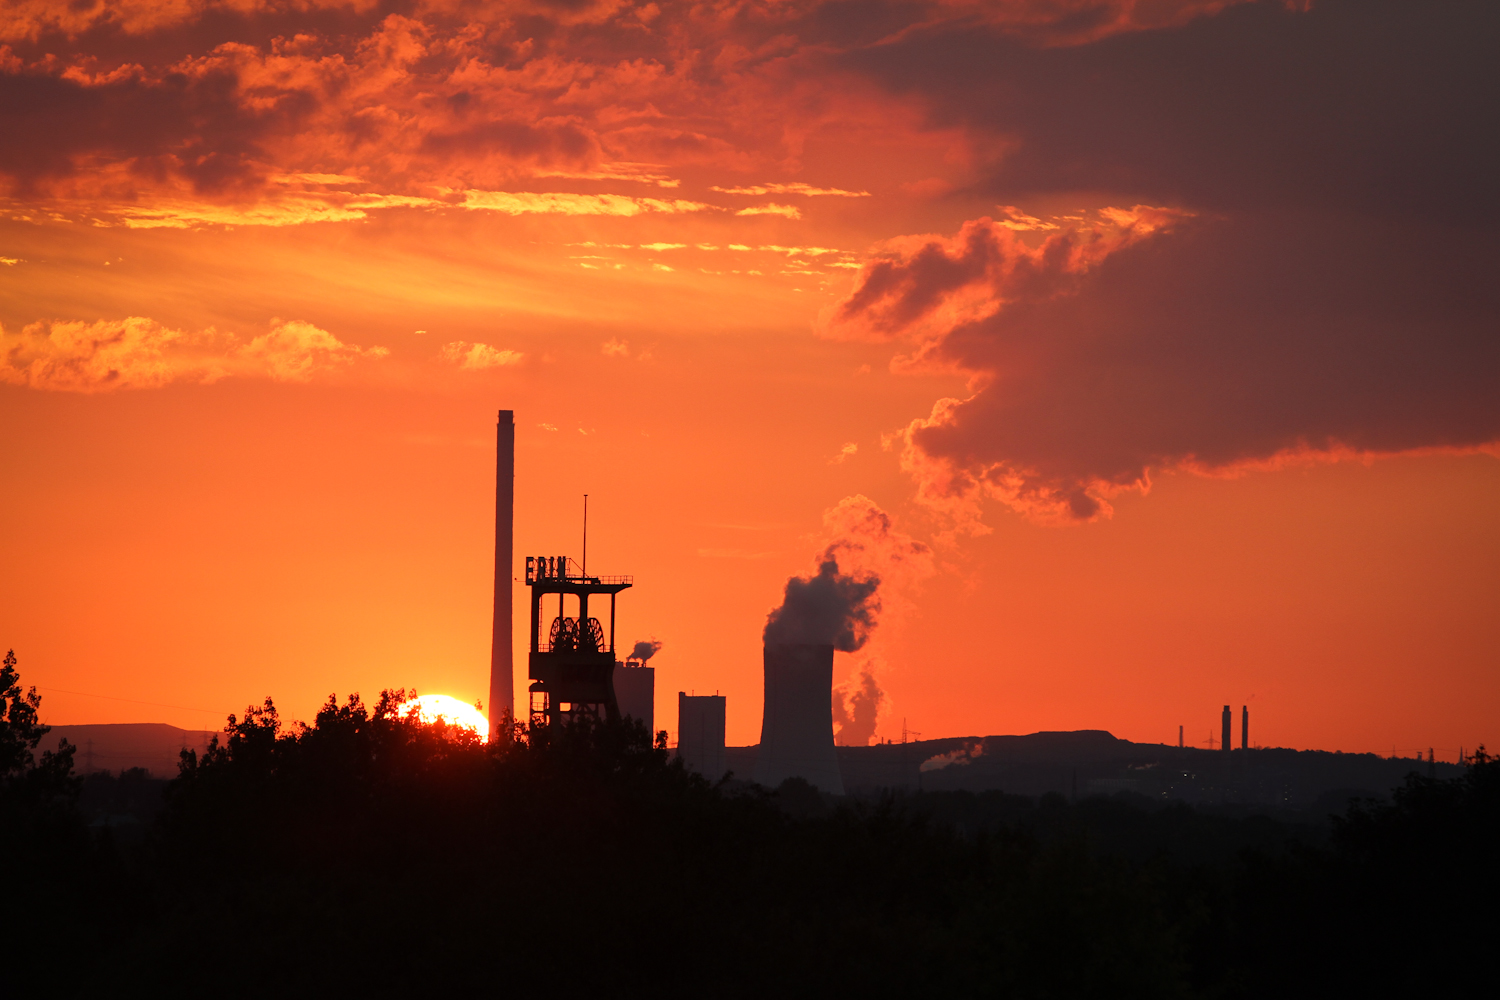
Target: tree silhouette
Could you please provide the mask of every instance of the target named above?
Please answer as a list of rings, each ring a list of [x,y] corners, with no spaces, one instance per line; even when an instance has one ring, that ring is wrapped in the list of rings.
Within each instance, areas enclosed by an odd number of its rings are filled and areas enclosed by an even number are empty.
[[[568,990],[612,995],[702,993],[760,998],[775,993],[978,995],[1021,998],[1330,996],[1430,983],[1452,993],[1492,939],[1493,855],[1500,767],[1481,751],[1464,777],[1451,783],[1412,777],[1389,805],[1365,804],[1317,828],[1139,799],[1084,800],[946,791],[839,801],[795,780],[774,791],[728,780],[713,784],[686,769],[638,722],[516,727],[510,739],[483,743],[470,731],[404,714],[408,692],[387,689],[371,708],[356,695],[328,699],[310,723],[285,723],[270,699],[234,717],[201,755],[186,751],[149,837],[130,847],[34,804],[12,806],[0,835],[8,855],[40,859],[11,880],[52,919],[21,931],[29,955],[63,954],[45,985],[64,994],[121,983],[194,984],[273,962],[278,975],[313,993]],[[1430,939],[1411,932],[1408,912],[1480,913]],[[91,777],[120,786],[112,801],[133,801],[126,777]],[[72,941],[54,931],[66,917]]]
[[[57,751],[45,751],[38,762],[35,757],[37,746],[51,728],[37,722],[41,701],[34,686],[22,692],[17,658],[13,649],[8,651],[0,667],[0,794],[7,797],[46,798],[76,793],[77,783],[71,776],[74,747],[63,741]]]

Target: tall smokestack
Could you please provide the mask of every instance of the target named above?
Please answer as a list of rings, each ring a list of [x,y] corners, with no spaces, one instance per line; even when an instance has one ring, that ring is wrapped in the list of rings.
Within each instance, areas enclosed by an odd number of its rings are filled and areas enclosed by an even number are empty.
[[[513,410],[500,410],[497,423],[496,500],[495,507],[495,562],[491,670],[488,707],[491,734],[498,734],[514,717],[512,619],[512,592],[515,428]]]
[[[1248,749],[1248,730],[1249,724],[1248,707],[1246,704],[1242,709],[1241,748]]]
[[[1232,749],[1231,734],[1232,713],[1230,705],[1224,705],[1222,712],[1222,733],[1221,750],[1227,752]]]
[[[767,642],[764,647],[764,669],[765,689],[762,733],[756,759],[755,781],[772,789],[791,777],[801,777],[822,791],[842,796],[844,790],[833,740],[830,696],[834,654],[834,644]]]

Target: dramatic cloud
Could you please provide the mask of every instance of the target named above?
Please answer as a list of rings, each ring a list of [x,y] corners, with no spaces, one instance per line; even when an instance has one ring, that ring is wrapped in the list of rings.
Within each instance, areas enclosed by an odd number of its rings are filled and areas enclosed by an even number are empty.
[[[976,524],[986,497],[1046,520],[1105,516],[1111,495],[1148,488],[1153,470],[1181,467],[1220,474],[1294,458],[1492,447],[1500,433],[1497,250],[1500,94],[1489,67],[1500,44],[1500,7],[1487,0],[1323,0],[1310,4],[1263,0],[1021,0],[1017,2],[818,0],[771,4],[516,3],[221,0],[63,4],[24,0],[0,15],[0,212],[29,221],[46,218],[138,228],[347,224],[463,210],[605,228],[648,217],[661,234],[581,234],[664,250],[670,243],[787,253],[786,269],[741,272],[773,280],[856,268],[870,242],[886,238],[822,325],[832,335],[901,343],[896,369],[965,373],[970,387],[913,416],[900,441],[922,498]],[[469,369],[515,364],[515,354],[467,343],[443,356]],[[860,214],[859,229],[821,232],[812,204],[829,216]],[[701,276],[689,259],[649,265],[683,283]],[[625,266],[581,258],[567,265],[577,277]],[[158,349],[176,357],[199,349],[180,339]]]
[[[417,198],[474,189],[482,195],[475,206],[526,212],[576,210],[577,205],[490,194],[531,178],[626,182],[677,188],[676,167],[788,170],[809,127],[861,114],[865,106],[837,100],[833,78],[855,84],[852,74],[818,65],[829,39],[819,26],[819,4],[719,17],[691,4],[673,6],[653,20],[620,3],[475,5],[435,0],[393,14],[377,3],[241,3],[7,4],[0,20],[0,104],[0,192],[89,203],[116,202],[150,212],[159,200],[248,206],[275,198],[278,179],[372,184],[372,189]],[[622,194],[595,202],[593,212],[688,210],[683,202],[628,202]],[[805,195],[845,193],[790,180],[765,189]]]
[[[1201,13],[1218,11],[1237,0],[1183,0],[1177,3],[1140,4],[1137,0],[1032,0],[1000,4],[971,0],[940,0],[907,4],[897,18],[886,5],[835,0],[733,7],[731,16],[707,17],[702,4],[646,4],[638,7],[612,0],[555,3],[538,0],[500,5],[476,5],[460,0],[427,0],[420,4],[406,4],[441,23],[450,23],[456,14],[462,21],[489,28],[507,42],[515,31],[545,26],[542,40],[573,27],[587,31],[609,23],[618,33],[653,44],[690,26],[701,32],[737,30],[742,43],[800,36],[825,45],[845,46],[878,39],[910,23],[956,22],[1001,25],[1038,39],[1083,41],[1117,32],[1178,25]],[[109,3],[57,3],[50,0],[10,0],[0,14],[0,40],[33,39],[43,35],[77,36],[85,32],[112,29],[134,37],[205,20],[207,15],[242,14],[248,30],[257,27],[267,35],[297,24],[296,15],[316,23],[333,23],[350,29],[377,24],[391,5],[369,0],[191,0],[115,0]]]
[[[885,254],[865,265],[856,288],[836,309],[829,330],[838,335],[876,339],[924,334],[923,350],[930,351],[958,325],[995,316],[1008,303],[1046,301],[1076,290],[1080,278],[1110,254],[1181,221],[1185,212],[1137,205],[1133,210],[1105,209],[1094,224],[1071,224],[1036,244],[1024,243],[1012,226],[986,218],[967,223],[954,238],[912,237],[889,241]]]
[[[1152,469],[1183,468],[1214,473],[1308,457],[1486,447],[1500,438],[1500,407],[1494,392],[1500,361],[1492,324],[1500,299],[1485,280],[1485,255],[1458,260],[1441,253],[1397,256],[1369,227],[1310,230],[1298,219],[1194,222],[1145,241],[1059,231],[1031,249],[988,220],[968,224],[955,240],[927,242],[895,259],[870,265],[834,317],[834,328],[915,340],[910,365],[949,365],[976,375],[973,396],[940,401],[906,430],[904,459],[928,501],[973,515],[976,495],[990,495],[1034,516],[1082,520],[1107,512],[1106,498],[1123,489],[1147,489]]]
[[[1163,31],[1119,34],[1085,44],[1039,46],[993,27],[970,30],[937,23],[846,59],[902,96],[921,98],[935,127],[963,128],[987,161],[977,186],[999,201],[1003,219],[970,222],[953,238],[894,240],[828,320],[831,333],[908,339],[915,349],[898,364],[944,367],[971,375],[971,395],[942,401],[906,429],[904,459],[924,498],[972,521],[986,495],[1041,519],[1083,520],[1109,513],[1107,498],[1123,489],[1147,490],[1152,470],[1178,467],[1219,474],[1295,460],[1427,450],[1493,448],[1500,434],[1500,340],[1493,332],[1500,305],[1494,225],[1500,218],[1500,144],[1479,123],[1500,116],[1500,94],[1485,69],[1500,38],[1500,9],[1491,4],[1328,0],[1309,6],[1249,3]],[[1173,206],[1174,219],[1135,208],[1136,222],[1070,208],[1111,203]]]
[[[1142,5],[1132,0],[1039,0],[1002,4],[927,0],[896,7],[868,0],[804,0],[798,3],[633,5],[616,2],[477,4],[453,0],[394,5],[367,0],[199,0],[75,3],[17,0],[0,9],[0,193],[136,208],[135,217],[220,221],[202,203],[236,207],[246,219],[293,218],[283,209],[257,213],[255,202],[276,200],[278,177],[337,184],[361,181],[394,195],[428,199],[451,192],[513,190],[517,182],[540,177],[678,187],[682,167],[787,177],[776,182],[711,184],[710,189],[738,195],[869,197],[865,189],[795,180],[806,141],[821,128],[889,130],[912,126],[918,113],[881,94],[880,52],[941,40],[945,28],[967,36],[987,30],[1021,45],[1072,44],[1190,21],[1226,6],[1223,0]],[[338,205],[323,221],[354,221],[358,210]],[[523,200],[508,203],[523,212],[567,210]],[[796,218],[789,205],[759,209]]]
[[[131,317],[118,321],[33,323],[14,336],[0,331],[0,381],[46,390],[84,392],[158,388],[175,383],[211,383],[228,376],[263,377],[286,382],[307,382],[317,375],[336,371],[362,359],[380,359],[389,353],[384,347],[361,348],[343,343],[327,331],[301,321],[277,322],[270,331],[245,343],[232,334],[210,328],[199,332],[172,329],[144,317]]]
[[[75,200],[197,198],[243,204],[266,194],[277,175],[357,177],[393,193],[429,198],[436,189],[488,191],[529,176],[678,186],[681,166],[782,175],[798,170],[805,141],[822,126],[896,130],[914,119],[877,91],[878,84],[899,86],[882,59],[923,46],[958,48],[944,76],[963,71],[973,39],[995,37],[1021,47],[1056,48],[1192,22],[1229,5],[1226,0],[1141,4],[1133,0],[1033,0],[1008,4],[922,0],[896,7],[871,0],[804,0],[798,3],[629,5],[620,2],[475,4],[457,0],[393,4],[364,0],[187,0],[65,4],[17,0],[0,11],[0,185]],[[739,194],[866,197],[863,189],[789,179],[755,184],[718,182],[712,189]]]

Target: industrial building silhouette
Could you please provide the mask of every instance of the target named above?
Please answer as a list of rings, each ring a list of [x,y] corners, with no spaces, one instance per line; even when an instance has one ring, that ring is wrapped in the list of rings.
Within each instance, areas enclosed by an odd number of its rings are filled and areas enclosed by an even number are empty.
[[[728,773],[773,788],[798,777],[825,794],[841,795],[883,787],[1004,788],[1009,791],[1074,793],[1082,776],[1084,794],[1130,791],[1171,798],[1257,801],[1287,805],[1350,787],[1378,788],[1410,762],[1373,756],[1250,749],[1248,705],[1242,706],[1238,754],[1233,754],[1232,708],[1223,705],[1218,740],[1210,734],[1208,756],[1226,763],[1224,768],[1206,768],[1205,751],[1184,746],[1181,726],[1176,747],[1132,743],[1095,731],[961,738],[863,747],[835,747],[831,703],[834,652],[846,647],[850,623],[857,626],[878,581],[843,577],[832,560],[823,562],[816,577],[789,581],[788,596],[822,586],[849,600],[837,629],[842,643],[793,641],[769,627],[763,649],[764,697],[760,743],[751,747],[726,747],[727,698],[678,693],[677,754],[686,766],[716,782]],[[635,583],[633,577],[589,574],[585,560],[558,555],[525,556],[523,580],[530,589],[527,718],[536,725],[564,724],[584,714],[599,720],[635,719],[654,735],[655,670],[646,664],[660,643],[637,643],[630,656],[616,656],[615,598]],[[513,700],[514,412],[501,409],[497,420],[495,582],[489,712],[492,732],[504,738],[517,718]],[[609,597],[608,630],[589,609]],[[809,627],[806,607],[797,609],[796,629]],[[1438,767],[1429,750],[1429,767],[1435,775]],[[772,624],[789,607],[772,612]]]
[[[584,558],[576,562],[565,555],[525,556],[524,582],[530,590],[528,639],[529,719],[535,725],[565,724],[581,716],[610,721],[636,719],[654,733],[654,669],[644,664],[649,655],[616,659],[616,598],[635,583],[633,577],[590,574],[586,566],[586,520]],[[844,789],[833,741],[831,703],[834,644],[767,642],[764,648],[765,705],[754,779],[773,788],[789,778],[802,778],[821,791],[842,796]],[[505,734],[517,717],[513,700],[512,569],[514,554],[514,411],[500,410],[497,419],[494,588],[490,693],[491,733]],[[679,693],[678,752],[689,766],[716,780],[725,772],[725,698],[695,698]],[[590,599],[609,598],[608,631],[590,611]],[[551,597],[556,597],[556,613],[546,622]]]
[[[698,696],[679,691],[678,700],[678,755],[687,767],[713,780],[721,779],[728,770],[725,739],[726,699],[722,695]]]

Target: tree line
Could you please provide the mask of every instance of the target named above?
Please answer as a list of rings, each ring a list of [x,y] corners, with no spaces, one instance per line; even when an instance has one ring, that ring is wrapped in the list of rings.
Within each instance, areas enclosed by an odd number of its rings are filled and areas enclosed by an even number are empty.
[[[940,994],[1027,998],[1425,995],[1460,988],[1481,972],[1495,936],[1500,766],[1481,752],[1462,778],[1442,782],[1413,773],[1388,803],[1361,803],[1317,829],[1138,801],[944,792],[837,801],[794,779],[773,792],[734,779],[713,783],[687,770],[637,725],[518,728],[511,739],[482,743],[469,731],[400,715],[406,693],[386,690],[371,708],[356,695],[328,701],[310,723],[284,723],[271,700],[230,720],[204,755],[187,751],[143,834],[131,837],[81,810],[71,747],[37,757],[39,697],[21,690],[13,654],[0,674],[0,841],[10,913],[8,982],[71,993],[135,983],[206,987],[233,993],[290,989],[331,993],[597,991],[606,996]]]

